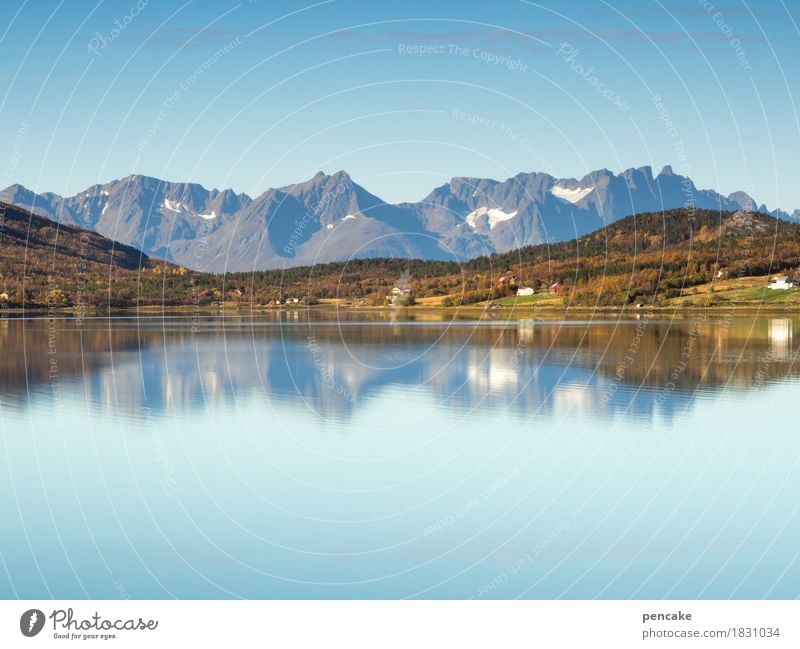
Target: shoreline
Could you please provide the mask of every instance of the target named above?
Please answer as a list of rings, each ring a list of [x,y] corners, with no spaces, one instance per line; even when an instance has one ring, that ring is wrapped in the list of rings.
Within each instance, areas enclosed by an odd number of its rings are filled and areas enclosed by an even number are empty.
[[[41,306],[20,308],[12,307],[0,309],[0,320],[4,314],[15,315],[56,313],[60,315],[69,314],[78,317],[96,317],[100,315],[126,315],[171,313],[231,315],[253,313],[266,314],[287,311],[335,311],[379,313],[456,313],[485,314],[522,313],[531,315],[614,314],[637,316],[673,313],[715,313],[772,314],[779,313],[800,315],[800,303],[790,308],[780,304],[748,305],[721,304],[709,306],[685,305],[651,307],[569,306],[565,307],[522,305],[498,305],[494,308],[487,308],[482,304],[458,306],[418,305],[407,307],[375,306],[346,306],[337,304],[258,306],[233,306],[223,307],[207,305],[200,306],[194,305],[161,306],[155,305],[83,309],[67,306],[53,307]]]

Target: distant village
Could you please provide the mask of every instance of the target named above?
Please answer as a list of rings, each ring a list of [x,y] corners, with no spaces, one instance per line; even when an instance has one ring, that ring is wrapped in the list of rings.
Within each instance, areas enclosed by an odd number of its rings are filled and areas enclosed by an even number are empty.
[[[498,281],[498,288],[500,293],[509,296],[526,297],[531,296],[538,292],[548,292],[553,295],[558,295],[561,290],[561,284],[558,282],[551,283],[542,281],[536,283],[537,287],[523,285],[518,276],[513,275],[503,276]]]
[[[266,286],[262,283],[257,287],[247,283],[247,277],[234,276],[227,287],[210,286],[205,275],[180,266],[166,264],[154,266],[142,271],[159,282],[179,280],[191,293],[191,303],[196,306],[205,305],[222,309],[226,306],[257,304],[262,307],[309,306],[324,302],[346,307],[409,307],[418,304],[429,306],[454,306],[481,304],[488,310],[521,303],[541,300],[570,293],[572,283],[543,279],[523,280],[520,275],[507,271],[494,281],[489,274],[472,277],[463,291],[461,284],[451,284],[437,293],[425,288],[424,279],[420,296],[412,285],[419,283],[404,274],[389,290],[375,286],[355,294],[348,292],[338,295],[338,287],[322,293],[323,299],[299,289],[299,284],[295,282],[284,287],[273,284]],[[52,307],[70,307],[82,304],[93,307],[93,291],[108,292],[108,282],[97,280],[97,288],[84,284],[83,290],[74,295],[58,285],[45,285],[40,303]],[[771,276],[766,285],[770,291],[789,291],[797,288],[800,283],[800,270],[790,274],[782,273]],[[0,275],[0,309],[18,306],[22,299],[17,281],[4,286]],[[737,279],[738,274],[725,267],[714,267],[712,273],[711,292],[715,284]],[[643,294],[632,301],[631,306],[642,308],[648,304]],[[34,293],[28,290],[27,303],[35,303]]]

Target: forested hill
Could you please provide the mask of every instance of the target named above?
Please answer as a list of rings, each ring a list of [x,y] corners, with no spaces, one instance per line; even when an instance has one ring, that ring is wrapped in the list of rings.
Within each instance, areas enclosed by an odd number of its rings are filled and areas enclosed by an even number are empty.
[[[3,301],[13,305],[46,303],[48,295],[56,305],[65,305],[70,301],[67,296],[70,289],[74,291],[78,281],[92,292],[99,286],[107,286],[111,278],[127,283],[134,281],[139,269],[150,267],[151,260],[137,249],[115,242],[92,231],[68,225],[60,225],[51,220],[0,201],[0,293],[9,296]]]
[[[564,260],[570,260],[622,255],[626,259],[645,253],[652,254],[680,252],[706,255],[712,252],[717,262],[731,264],[741,260],[742,245],[747,244],[751,252],[750,257],[759,256],[768,266],[773,254],[773,245],[777,246],[775,253],[780,255],[782,251],[796,257],[798,253],[797,245],[800,240],[800,225],[757,212],[723,212],[712,210],[675,209],[669,211],[629,216],[576,240],[546,245],[528,246],[512,252],[473,260],[468,267],[476,269],[513,264]],[[758,259],[749,259],[758,266]]]
[[[51,302],[53,284],[61,291],[63,305],[75,304],[79,293],[82,303],[95,306],[180,305],[215,302],[257,306],[292,297],[306,303],[337,298],[359,305],[383,305],[394,286],[409,286],[416,298],[445,298],[445,304],[466,304],[505,297],[521,286],[545,292],[555,283],[565,304],[622,306],[643,300],[651,304],[683,294],[689,288],[708,283],[719,276],[745,277],[787,272],[794,275],[800,263],[800,225],[755,212],[726,212],[682,209],[630,216],[573,241],[524,247],[512,252],[481,257],[463,263],[400,259],[362,259],[251,273],[212,274],[193,272],[162,261],[149,259],[134,248],[114,243],[92,232],[63,226],[6,205],[0,207],[0,244],[2,251],[0,290],[10,296],[9,304],[43,305]]]
[[[54,271],[74,267],[77,260],[82,257],[88,264],[110,265],[129,270],[137,269],[148,262],[149,258],[136,248],[116,242],[92,231],[68,225],[60,225],[50,219],[36,215],[15,206],[0,201],[0,232],[4,264],[20,264],[27,261],[27,268],[37,272],[42,267],[47,267]]]
[[[676,209],[661,213],[650,213],[627,217],[593,233],[569,242],[523,248],[515,252],[475,260],[469,264],[471,271],[487,273],[491,269],[518,270],[522,282],[529,284],[540,282],[560,282],[574,304],[624,305],[640,299],[656,303],[662,297],[674,297],[686,288],[710,282],[720,274],[728,278],[767,275],[782,272],[794,275],[800,263],[800,225],[756,212],[721,212],[713,210]]]
[[[499,285],[501,278],[515,277],[514,285],[542,290],[554,283],[560,284],[566,301],[573,304],[626,305],[639,298],[673,297],[686,288],[709,282],[721,271],[728,277],[754,276],[795,270],[800,262],[800,225],[755,212],[677,209],[626,217],[590,234],[568,242],[527,246],[512,252],[477,258],[462,264],[415,260],[354,260],[350,262],[256,273],[252,276],[256,285],[280,284],[291,292],[301,292],[309,286],[321,297],[363,297],[382,293],[405,271],[411,276],[417,297],[451,296],[456,303],[469,303],[502,297],[509,284]]]

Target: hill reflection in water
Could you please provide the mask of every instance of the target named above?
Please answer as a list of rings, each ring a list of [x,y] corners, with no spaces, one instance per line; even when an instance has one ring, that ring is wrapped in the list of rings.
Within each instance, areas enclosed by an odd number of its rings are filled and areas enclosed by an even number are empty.
[[[463,412],[474,408],[498,410],[525,417],[575,408],[599,416],[670,416],[700,394],[723,390],[753,390],[795,376],[798,341],[792,334],[800,325],[795,318],[766,316],[727,318],[692,314],[688,318],[590,319],[579,321],[516,319],[461,319],[431,311],[415,314],[319,311],[281,311],[255,317],[209,317],[198,324],[183,316],[78,320],[0,319],[0,342],[4,351],[0,372],[0,400],[14,408],[58,398],[67,391],[85,394],[93,408],[118,409],[126,415],[192,412],[205,403],[233,404],[238,399],[257,399],[312,411],[322,417],[345,418],[399,388],[429,394],[445,408]]]

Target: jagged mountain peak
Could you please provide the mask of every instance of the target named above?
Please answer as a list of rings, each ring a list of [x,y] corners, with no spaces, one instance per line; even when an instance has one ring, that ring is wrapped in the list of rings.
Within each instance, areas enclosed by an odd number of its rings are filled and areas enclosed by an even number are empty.
[[[751,211],[759,211],[759,207],[755,200],[744,191],[737,191],[728,195],[728,200],[735,202],[740,206],[742,210]],[[761,207],[765,209],[765,205]]]
[[[646,182],[651,183],[654,179],[652,167],[649,165],[645,165],[637,168],[630,168],[624,171],[622,175],[626,178],[637,179],[635,180],[642,179]],[[611,176],[613,176],[612,172]]]

